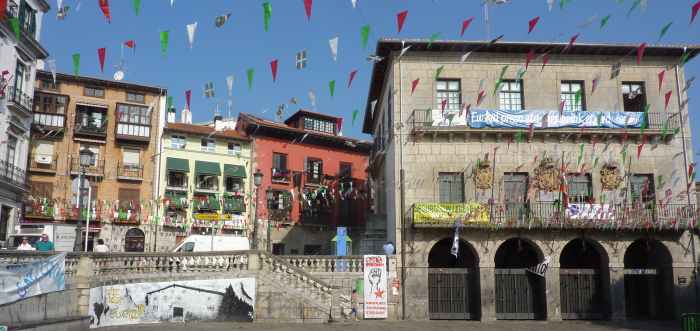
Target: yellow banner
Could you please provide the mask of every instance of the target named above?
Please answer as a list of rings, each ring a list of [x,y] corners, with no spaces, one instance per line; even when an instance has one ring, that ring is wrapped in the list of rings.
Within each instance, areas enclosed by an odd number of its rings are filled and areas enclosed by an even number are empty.
[[[195,213],[193,216],[194,218],[198,220],[215,221],[219,221],[220,219],[220,215],[215,213]]]
[[[467,203],[416,203],[413,208],[413,224],[453,224],[457,219],[461,220],[463,224],[472,223],[488,223],[489,219],[489,211],[486,205],[476,202],[471,202]]]

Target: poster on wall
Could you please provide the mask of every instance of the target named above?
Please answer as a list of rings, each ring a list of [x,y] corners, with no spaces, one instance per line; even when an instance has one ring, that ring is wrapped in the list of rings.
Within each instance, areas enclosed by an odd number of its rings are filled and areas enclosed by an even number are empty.
[[[566,216],[571,219],[590,220],[614,220],[615,218],[614,211],[609,204],[572,204],[567,205],[566,212]]]
[[[225,321],[252,322],[254,318],[254,311],[256,287],[255,278],[238,278],[234,279],[217,279],[123,284],[98,287],[90,289],[90,304],[91,328],[120,325],[182,321],[221,320]]]
[[[387,267],[386,263],[387,259],[385,255],[363,255],[364,275],[364,319],[384,319],[388,318],[388,314]]]
[[[0,304],[10,303],[30,297],[51,292],[60,291],[65,290],[65,261],[66,253],[62,253],[47,258],[27,263],[16,264],[6,263],[0,263]]]

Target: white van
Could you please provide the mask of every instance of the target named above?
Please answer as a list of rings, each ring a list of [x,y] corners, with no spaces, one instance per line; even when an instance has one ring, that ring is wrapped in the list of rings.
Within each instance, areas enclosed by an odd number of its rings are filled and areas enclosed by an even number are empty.
[[[173,252],[196,252],[219,251],[225,251],[248,250],[251,248],[247,237],[239,236],[215,235],[216,236],[206,235],[190,235],[181,242],[177,247],[173,249]]]

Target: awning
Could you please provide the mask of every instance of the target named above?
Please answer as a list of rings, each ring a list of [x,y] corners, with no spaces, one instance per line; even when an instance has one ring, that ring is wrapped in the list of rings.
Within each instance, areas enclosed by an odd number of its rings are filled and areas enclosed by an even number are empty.
[[[221,174],[221,169],[219,164],[218,163],[202,161],[196,161],[195,166],[195,172],[198,176],[200,174],[213,175],[220,176]]]
[[[224,174],[225,176],[242,178],[246,178],[246,170],[244,166],[238,165],[224,164]]]
[[[187,159],[172,158],[168,157],[166,161],[166,166],[168,170],[172,170],[184,172],[188,173],[189,171],[189,164]]]

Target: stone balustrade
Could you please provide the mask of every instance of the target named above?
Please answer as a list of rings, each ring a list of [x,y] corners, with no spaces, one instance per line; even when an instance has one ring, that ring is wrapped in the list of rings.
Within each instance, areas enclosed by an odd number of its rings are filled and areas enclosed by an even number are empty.
[[[363,256],[347,256],[343,257],[316,255],[285,255],[280,257],[282,258],[290,264],[296,267],[312,273],[324,272],[328,273],[343,272],[363,272]]]

